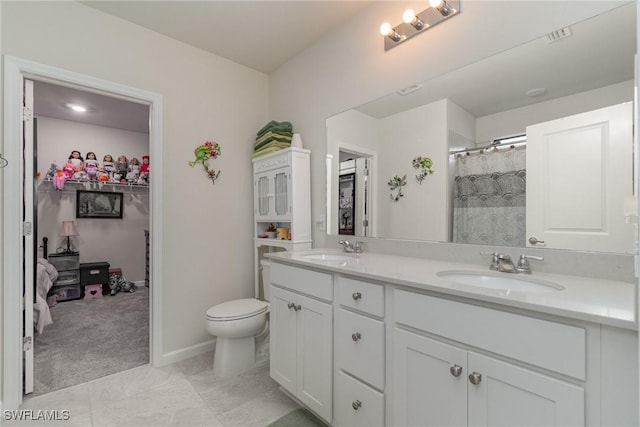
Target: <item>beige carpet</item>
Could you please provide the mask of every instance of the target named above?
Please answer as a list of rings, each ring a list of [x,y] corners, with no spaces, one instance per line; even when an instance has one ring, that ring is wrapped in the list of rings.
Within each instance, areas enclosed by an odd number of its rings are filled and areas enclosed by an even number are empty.
[[[119,293],[113,296],[108,294],[99,299],[64,301],[51,308],[53,324],[45,328],[42,335],[36,333],[34,351],[34,395],[42,394],[75,385],[149,363],[149,288],[136,286],[136,293]]]
[[[275,421],[269,424],[267,427],[326,427],[327,425],[309,411],[303,408],[299,408],[287,414]]]

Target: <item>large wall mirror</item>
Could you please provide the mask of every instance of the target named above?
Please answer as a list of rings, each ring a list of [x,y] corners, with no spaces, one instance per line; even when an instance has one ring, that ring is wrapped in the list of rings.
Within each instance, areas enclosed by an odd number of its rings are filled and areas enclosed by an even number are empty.
[[[633,135],[634,65],[636,50],[636,4],[632,2],[491,57],[341,113],[327,119],[327,229],[329,234],[524,247],[535,247],[635,254],[634,236],[637,219],[635,141]]]

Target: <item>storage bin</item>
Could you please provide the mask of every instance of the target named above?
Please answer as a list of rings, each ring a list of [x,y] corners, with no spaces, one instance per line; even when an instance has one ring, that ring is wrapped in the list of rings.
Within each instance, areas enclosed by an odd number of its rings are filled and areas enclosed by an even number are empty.
[[[64,270],[58,271],[58,276],[55,282],[55,286],[76,285],[80,282],[80,274],[78,270]]]
[[[88,285],[97,284],[108,284],[109,278],[109,270],[110,264],[107,262],[96,262],[92,263],[80,263],[80,284],[84,286]]]
[[[50,289],[48,296],[53,296],[54,294],[57,298],[57,302],[79,299],[82,297],[82,287],[79,285],[70,285],[66,286],[55,286]]]

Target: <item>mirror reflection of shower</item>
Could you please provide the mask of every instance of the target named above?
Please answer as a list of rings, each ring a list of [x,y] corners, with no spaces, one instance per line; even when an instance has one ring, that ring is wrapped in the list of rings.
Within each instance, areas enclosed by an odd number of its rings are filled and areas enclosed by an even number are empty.
[[[369,225],[371,218],[371,172],[372,162],[368,156],[358,153],[341,150],[339,152],[339,172],[338,205],[338,234],[343,235],[370,236]]]

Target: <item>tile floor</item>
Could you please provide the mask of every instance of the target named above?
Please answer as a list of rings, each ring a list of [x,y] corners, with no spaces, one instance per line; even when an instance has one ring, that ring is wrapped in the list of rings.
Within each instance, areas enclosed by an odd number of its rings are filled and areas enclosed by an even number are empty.
[[[3,414],[2,426],[62,426],[101,427],[111,426],[128,427],[162,426],[181,427],[263,427],[299,406],[282,392],[276,382],[269,377],[269,364],[264,363],[245,373],[230,379],[224,379],[214,376],[212,370],[213,353],[207,353],[160,369],[146,365],[71,387],[31,398],[27,398],[20,410],[31,410],[32,417],[36,417],[39,410],[56,410],[61,418],[65,409],[70,415],[69,420],[49,421],[36,420],[26,421],[7,421],[7,413]]]

